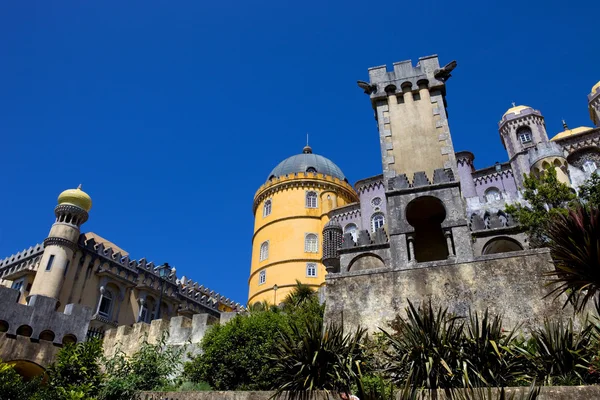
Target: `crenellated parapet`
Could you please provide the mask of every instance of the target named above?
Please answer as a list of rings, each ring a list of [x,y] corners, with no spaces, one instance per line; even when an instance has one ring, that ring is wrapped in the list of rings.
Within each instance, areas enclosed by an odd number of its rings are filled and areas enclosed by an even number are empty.
[[[372,233],[367,230],[360,230],[357,235],[357,239],[355,241],[352,234],[348,233],[344,234],[341,247],[342,250],[351,249],[355,249],[359,247],[375,245],[383,245],[388,244],[389,240],[388,236],[383,226]]]
[[[492,166],[478,170],[473,173],[473,178],[474,182],[478,185],[483,185],[485,184],[500,181],[498,180],[510,179],[514,178],[513,172],[508,162],[503,164],[499,164],[499,167]]]
[[[65,343],[81,341],[85,339],[92,312],[89,308],[73,304],[66,305],[64,312],[56,312],[57,300],[48,297],[35,295],[31,296],[27,305],[18,303],[20,291],[0,286],[0,324],[9,337],[25,336],[35,340],[45,340],[60,346]]]
[[[445,184],[455,182],[454,174],[451,169],[435,169],[432,180],[428,177],[426,173],[422,171],[414,173],[413,178],[410,182],[406,174],[400,174],[393,178],[387,180],[388,191],[401,190],[420,188],[433,185]]]
[[[34,273],[37,271],[44,249],[43,244],[36,244],[36,245],[8,257],[0,261],[0,279],[2,280],[6,279],[13,280],[23,275],[30,273]]]
[[[289,174],[284,176],[274,177],[259,187],[255,195],[253,205],[253,213],[255,213],[258,206],[261,202],[275,193],[293,188],[307,188],[325,190],[334,190],[341,193],[346,198],[347,202],[351,202],[356,201],[356,194],[353,187],[345,180],[318,172],[297,172],[299,173]]]
[[[518,225],[509,214],[508,214],[500,210],[496,212],[485,211],[482,216],[478,213],[472,214],[469,218],[469,229],[474,232],[494,229],[518,227]]]
[[[546,158],[552,158],[557,157],[564,158],[564,152],[563,147],[554,142],[551,141],[547,142],[540,143],[533,148],[529,149],[528,153],[529,157],[529,162],[532,167],[539,161]]]
[[[355,189],[358,194],[361,195],[367,192],[384,189],[384,180],[382,174],[369,178],[357,181],[355,185]]]

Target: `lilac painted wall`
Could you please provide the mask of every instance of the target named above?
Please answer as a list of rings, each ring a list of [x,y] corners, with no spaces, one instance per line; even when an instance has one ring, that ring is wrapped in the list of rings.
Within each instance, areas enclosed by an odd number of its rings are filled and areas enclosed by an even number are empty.
[[[377,212],[382,212],[387,222],[387,208],[384,185],[381,177],[376,178],[370,178],[359,182],[355,185],[359,195],[362,219],[361,222],[361,229],[365,229],[370,232],[372,231],[371,216]],[[377,197],[381,199],[381,203],[377,208],[372,204],[372,200]]]
[[[508,193],[512,195],[517,195],[517,186],[511,169],[507,168],[504,164],[502,171],[499,173],[492,167],[477,171],[474,175],[475,186],[477,194],[481,202],[486,202],[485,193],[488,189],[493,187],[498,189],[502,193]]]

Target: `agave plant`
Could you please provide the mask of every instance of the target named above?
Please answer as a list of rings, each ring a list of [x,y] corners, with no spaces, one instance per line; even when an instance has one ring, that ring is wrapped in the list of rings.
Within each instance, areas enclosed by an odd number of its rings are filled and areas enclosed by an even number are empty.
[[[556,268],[547,274],[555,278],[550,282],[558,284],[552,292],[558,296],[567,293],[567,301],[575,305],[576,311],[581,311],[589,301],[597,297],[600,292],[600,211],[596,205],[586,205],[577,204],[565,215],[558,215],[553,218],[547,228],[546,235],[549,240],[549,247]]]
[[[463,344],[463,322],[457,317],[448,315],[447,309],[441,309],[434,310],[430,302],[417,308],[409,301],[407,309],[407,318],[398,318],[394,321],[396,333],[392,334],[382,330],[387,337],[391,349],[385,352],[388,361],[385,370],[393,382],[402,387],[410,379],[413,385],[430,389],[454,387],[459,386],[461,381],[460,366],[461,355]]]
[[[352,334],[345,334],[341,326],[335,325],[330,325],[324,328],[322,320],[317,318],[301,324],[292,324],[290,332],[281,332],[281,339],[277,348],[271,358],[276,361],[275,369],[277,373],[276,392],[274,397],[278,397],[287,391],[289,398],[309,399],[313,390],[322,390],[328,393],[349,393],[352,385],[358,385],[360,394],[362,391],[361,377],[366,358],[363,345],[366,335],[366,330],[359,328]]]
[[[506,386],[511,383],[526,377],[530,369],[530,362],[519,350],[516,335],[517,327],[510,331],[505,331],[502,327],[502,315],[490,316],[487,308],[480,319],[478,314],[469,312],[469,319],[465,329],[464,352],[465,358],[463,362],[465,377],[470,377],[470,381],[479,386],[493,385],[498,386]]]
[[[311,300],[317,293],[308,285],[304,284],[297,280],[296,281],[296,285],[285,298],[283,301],[284,307],[298,307],[307,302]]]
[[[579,385],[585,383],[591,383],[592,378],[590,374],[590,362],[593,355],[592,343],[593,339],[593,326],[586,322],[580,332],[576,332],[573,326],[573,322],[570,318],[566,323],[562,321],[552,321],[546,320],[543,327],[532,331],[531,348],[527,353],[536,370],[538,379],[548,384],[573,385]]]

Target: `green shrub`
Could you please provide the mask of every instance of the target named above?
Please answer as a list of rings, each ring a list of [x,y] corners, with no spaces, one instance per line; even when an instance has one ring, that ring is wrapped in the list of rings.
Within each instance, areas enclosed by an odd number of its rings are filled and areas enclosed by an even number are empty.
[[[27,382],[18,374],[12,366],[6,363],[0,362],[0,398],[7,400],[15,400],[30,399],[35,393],[39,391],[40,383],[40,379],[35,379],[31,381]]]

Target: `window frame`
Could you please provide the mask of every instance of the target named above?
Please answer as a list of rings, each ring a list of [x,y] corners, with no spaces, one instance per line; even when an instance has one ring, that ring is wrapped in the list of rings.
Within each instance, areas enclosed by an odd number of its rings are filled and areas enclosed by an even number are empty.
[[[305,234],[304,247],[304,252],[307,253],[317,253],[319,252],[319,248],[318,235],[315,233],[307,233]],[[312,239],[314,238],[314,243],[313,242],[309,243],[309,238]],[[314,244],[314,248],[312,245]]]
[[[355,241],[357,240],[358,228],[357,224],[351,222],[351,223],[346,224],[343,231],[344,234],[349,233],[351,233],[353,238],[354,242]],[[352,232],[349,232],[347,231],[349,226],[353,225],[354,229]]]
[[[305,208],[313,209],[317,209],[318,207],[318,193],[315,191],[311,190],[306,192],[305,197]],[[312,199],[313,201],[314,199],[314,205],[313,203]]]
[[[527,126],[523,126],[519,128],[518,128],[516,132],[517,133],[517,137],[522,145],[526,145],[532,143],[533,141],[533,134],[531,129]],[[524,138],[528,139],[524,141],[523,138]]]
[[[371,215],[371,226],[372,232],[376,232],[377,230],[378,229],[384,226],[385,226],[385,215],[381,212],[377,212]],[[381,217],[382,222],[380,226],[376,227],[376,219],[377,217]]]
[[[501,191],[496,187],[491,187],[487,188],[484,193],[484,197],[486,201],[486,202],[490,202],[502,200],[503,198]],[[498,195],[493,197],[495,197],[496,198],[490,199],[489,197],[492,192]]]
[[[264,202],[263,207],[263,218],[264,218],[270,215],[272,211],[272,199],[268,199]]]
[[[595,162],[591,160],[587,160],[582,164],[582,168],[584,172],[591,174],[597,171],[598,169],[598,168]],[[593,167],[593,169],[588,168],[591,164]]]
[[[266,283],[266,270],[262,269],[264,270],[259,271],[258,278],[258,285],[262,285]]]
[[[318,267],[317,263],[313,262],[307,262],[306,265],[306,277],[310,278],[314,278],[318,277]],[[314,274],[310,274],[310,271],[314,272],[312,273]]]
[[[383,202],[382,198],[379,196],[375,196],[377,197],[372,198],[370,204],[374,207],[380,207]]]
[[[98,310],[97,314],[106,318],[110,319],[112,314],[114,298],[114,295],[112,291],[108,289],[104,289],[104,293],[101,293],[99,301]],[[108,300],[108,310],[105,312],[101,311],[104,298]]]
[[[55,257],[55,255],[51,254],[49,257],[45,270],[46,271],[50,271],[52,267]]]
[[[270,245],[268,240],[261,243],[259,251],[259,262],[261,262],[267,260],[269,257],[269,249]],[[264,248],[264,252],[263,250]]]

